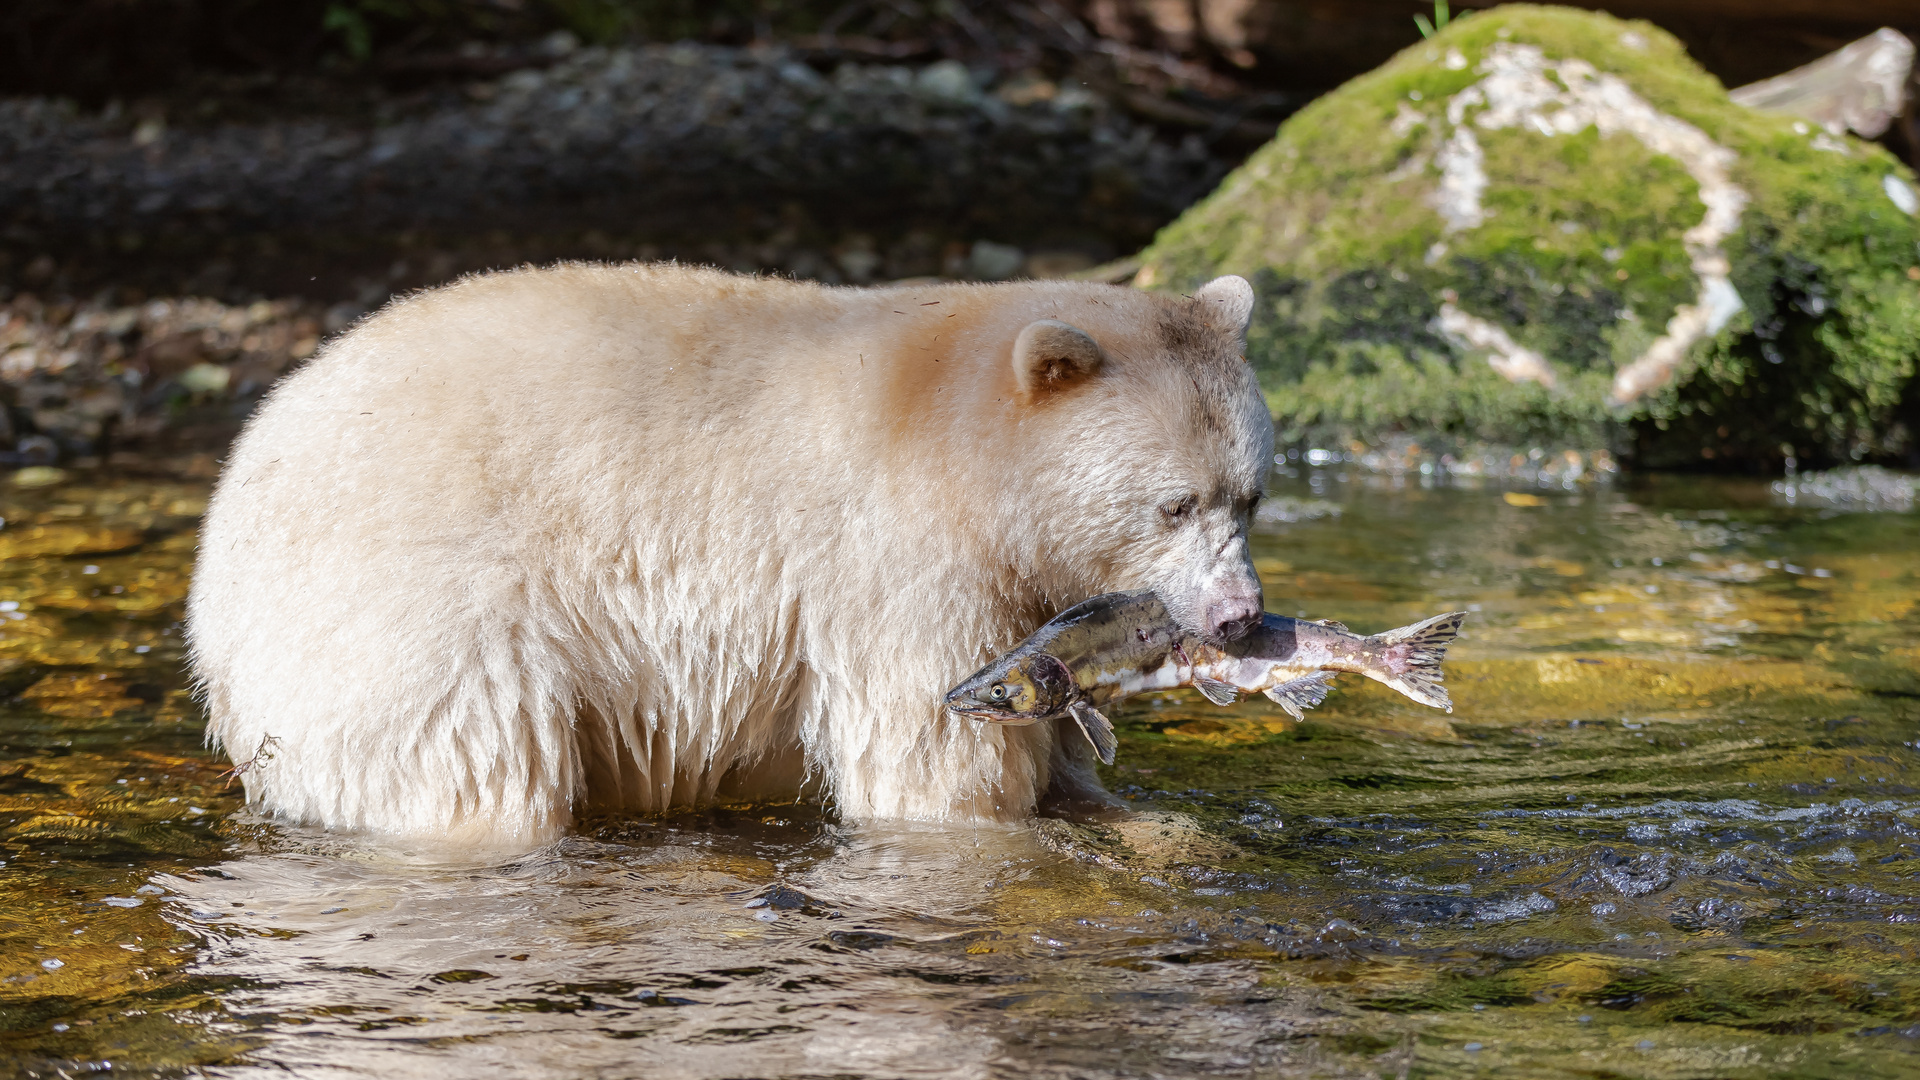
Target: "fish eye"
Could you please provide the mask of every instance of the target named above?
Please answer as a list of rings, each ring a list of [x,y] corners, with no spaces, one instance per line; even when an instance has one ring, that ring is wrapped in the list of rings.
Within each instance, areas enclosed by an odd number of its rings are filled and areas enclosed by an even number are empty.
[[[1008,689],[1006,685],[1002,683],[996,683],[991,688],[988,694],[989,700],[996,702],[1004,701],[1008,696]]]

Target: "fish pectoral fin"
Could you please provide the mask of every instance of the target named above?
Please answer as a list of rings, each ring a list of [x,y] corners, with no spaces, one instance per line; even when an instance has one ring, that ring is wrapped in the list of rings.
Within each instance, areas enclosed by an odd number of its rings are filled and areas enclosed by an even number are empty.
[[[1108,766],[1113,764],[1117,747],[1117,736],[1111,723],[1102,713],[1083,700],[1069,705],[1069,712],[1093,747],[1100,761]]]
[[[1228,683],[1204,677],[1195,677],[1193,685],[1211,702],[1220,706],[1228,706],[1236,703],[1240,692],[1238,688]]]
[[[1320,705],[1329,693],[1335,672],[1319,671],[1268,689],[1264,693],[1271,700],[1280,706],[1297,720],[1304,719],[1304,711]]]

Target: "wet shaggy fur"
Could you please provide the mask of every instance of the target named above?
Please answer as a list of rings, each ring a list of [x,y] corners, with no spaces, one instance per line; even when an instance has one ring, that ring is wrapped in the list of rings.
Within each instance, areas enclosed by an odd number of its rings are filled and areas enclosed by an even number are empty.
[[[210,738],[239,763],[250,802],[287,820],[476,845],[523,847],[551,840],[585,809],[654,812],[721,799],[791,798],[807,782],[849,819],[1010,820],[1029,814],[1049,785],[1097,795],[1087,745],[1073,729],[992,727],[943,713],[942,693],[1063,606],[1111,589],[1158,588],[1181,621],[1199,627],[1222,598],[1259,601],[1244,532],[1271,457],[1272,427],[1240,348],[1251,292],[1234,277],[1184,300],[1089,284],[940,285],[859,291],[638,263],[564,266],[475,277],[397,302],[333,342],[275,389],[234,447],[206,518],[188,610],[192,665],[211,716]]]

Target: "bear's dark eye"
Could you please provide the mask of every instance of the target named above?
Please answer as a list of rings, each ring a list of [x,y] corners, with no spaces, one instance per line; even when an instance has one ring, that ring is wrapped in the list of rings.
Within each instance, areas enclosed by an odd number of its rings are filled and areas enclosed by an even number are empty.
[[[1163,516],[1170,524],[1176,524],[1187,518],[1193,511],[1197,503],[1197,498],[1189,495],[1162,505],[1160,509]]]
[[[1251,519],[1257,509],[1262,497],[1259,493],[1246,497],[1243,503],[1243,512],[1246,517]]]
[[[996,702],[1004,701],[1008,695],[1008,690],[1005,684],[994,684],[991,688],[988,695],[989,699]]]

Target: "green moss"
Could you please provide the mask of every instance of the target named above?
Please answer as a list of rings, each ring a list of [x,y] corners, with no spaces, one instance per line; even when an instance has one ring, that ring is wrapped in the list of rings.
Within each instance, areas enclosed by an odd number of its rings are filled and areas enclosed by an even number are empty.
[[[1648,464],[1767,459],[1791,446],[1803,459],[1902,453],[1909,435],[1895,422],[1920,352],[1920,285],[1907,275],[1920,261],[1920,222],[1898,210],[1881,185],[1889,175],[1911,186],[1914,177],[1880,148],[1736,106],[1672,37],[1650,25],[1565,9],[1514,4],[1465,19],[1303,110],[1210,197],[1166,228],[1143,256],[1142,287],[1183,290],[1224,272],[1249,276],[1261,295],[1249,348],[1285,437],[1353,436],[1370,441],[1397,432],[1494,442],[1621,443],[1632,439]],[[1623,80],[1654,109],[1695,126],[1734,155],[1728,175],[1747,197],[1736,231],[1720,244],[1745,310],[1693,347],[1670,384],[1621,408],[1607,403],[1612,377],[1664,333],[1677,310],[1697,302],[1700,285],[1683,235],[1703,220],[1700,185],[1682,164],[1625,133],[1587,129],[1549,136],[1519,125],[1491,130],[1468,121],[1484,155],[1483,221],[1451,232],[1434,206],[1448,99],[1484,79],[1480,65],[1500,44],[1532,44],[1553,60],[1577,58]],[[1509,382],[1431,326],[1446,299],[1548,359],[1557,387]]]

